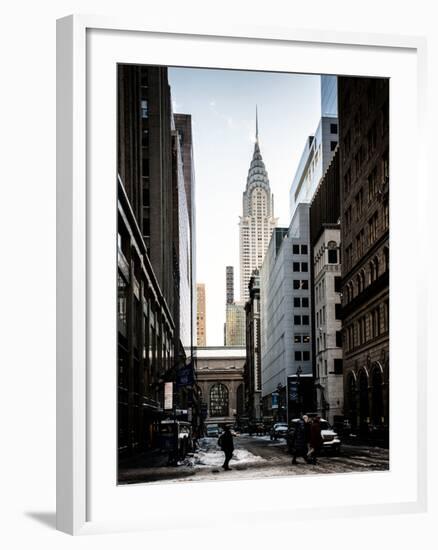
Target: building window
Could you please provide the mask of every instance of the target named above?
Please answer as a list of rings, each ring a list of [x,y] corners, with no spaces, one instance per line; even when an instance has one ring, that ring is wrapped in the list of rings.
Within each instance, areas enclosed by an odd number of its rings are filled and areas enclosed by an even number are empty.
[[[337,264],[338,262],[338,254],[336,249],[329,249],[328,252],[328,263],[331,264]]]
[[[304,296],[301,300],[301,307],[305,308],[309,307],[309,299],[305,297]]]
[[[294,318],[294,325],[301,325],[301,316],[297,315],[295,315]]]
[[[341,277],[337,276],[335,276],[334,279],[334,291],[337,292],[341,292]]]
[[[302,338],[301,334],[295,334],[294,337],[294,343],[301,343],[302,339]]]
[[[369,243],[370,245],[375,242],[377,238],[378,226],[378,216],[377,212],[375,212],[368,222],[369,236]]]
[[[308,288],[308,280],[301,280],[301,289],[303,289],[307,290]]]
[[[389,228],[389,205],[388,200],[385,200],[383,204],[383,229],[386,230]]]
[[[376,136],[377,132],[376,130],[376,126],[375,123],[369,131],[367,136],[368,150],[368,155],[370,156],[373,151],[375,150],[376,146]]]
[[[302,359],[302,352],[300,351],[295,351],[294,355],[295,357],[295,361],[301,361]]]
[[[356,219],[358,221],[361,216],[363,211],[363,189],[360,189],[358,193],[356,194],[355,199]]]
[[[342,347],[342,332],[340,331],[336,331],[336,347]]]
[[[337,124],[331,123],[330,126],[330,132],[333,134],[337,134],[338,130],[338,128]]]
[[[301,245],[301,253],[302,255],[306,255],[308,253],[308,249],[307,245]]]
[[[148,118],[148,104],[147,100],[141,100],[141,114],[142,118]]]
[[[219,383],[212,386],[210,390],[210,417],[221,417],[228,416],[229,408],[229,394],[228,390],[226,386],[220,383]]]
[[[301,307],[301,299],[296,297],[294,299],[294,307],[297,308]]]
[[[301,246],[293,244],[293,254],[300,254],[300,247]]]
[[[337,145],[337,141],[331,141],[330,144],[330,150],[333,151],[335,150]]]
[[[302,337],[302,342],[305,343],[310,343],[310,335],[308,334],[304,334]]]
[[[351,172],[350,167],[345,174],[344,177],[344,186],[345,194],[348,194],[350,190],[351,186]]]
[[[305,325],[309,325],[309,316],[305,315],[303,315],[302,318],[302,324]]]
[[[343,373],[343,359],[341,359],[337,358],[339,359],[334,359],[334,374],[338,375],[342,375]]]
[[[342,319],[342,315],[341,313],[342,311],[341,304],[335,304],[335,318],[336,320],[340,320]]]
[[[308,351],[303,351],[302,356],[302,360],[305,361],[309,361],[310,359],[310,352]]]
[[[371,201],[374,199],[377,193],[377,171],[376,166],[371,172],[368,177],[368,200]]]
[[[299,272],[300,270],[300,263],[298,262],[293,262],[293,272]]]
[[[301,262],[301,271],[303,272],[307,272],[308,270],[308,263],[306,262]]]

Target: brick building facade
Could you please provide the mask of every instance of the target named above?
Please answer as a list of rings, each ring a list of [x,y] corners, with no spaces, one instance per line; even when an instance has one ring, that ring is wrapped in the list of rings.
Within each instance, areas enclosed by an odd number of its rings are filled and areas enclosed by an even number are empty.
[[[342,265],[342,305],[343,327],[345,416],[349,419],[354,430],[365,432],[371,431],[387,434],[389,423],[389,79],[339,77],[338,82],[339,150],[340,166]]]

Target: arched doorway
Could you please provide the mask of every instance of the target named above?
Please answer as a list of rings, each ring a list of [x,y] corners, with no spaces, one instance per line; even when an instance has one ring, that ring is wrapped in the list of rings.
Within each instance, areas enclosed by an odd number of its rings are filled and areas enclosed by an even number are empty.
[[[373,425],[377,426],[381,424],[383,419],[384,414],[383,409],[383,376],[382,371],[380,365],[378,365],[372,370],[371,383],[371,397],[372,411],[371,418]]]
[[[358,382],[359,390],[359,421],[360,429],[364,429],[367,425],[369,421],[369,405],[368,382],[368,376],[366,370],[362,369],[360,373]]]
[[[355,430],[357,427],[357,403],[356,380],[354,374],[350,373],[347,380],[346,394],[347,398],[347,406],[346,411],[348,419],[349,418],[352,430]]]

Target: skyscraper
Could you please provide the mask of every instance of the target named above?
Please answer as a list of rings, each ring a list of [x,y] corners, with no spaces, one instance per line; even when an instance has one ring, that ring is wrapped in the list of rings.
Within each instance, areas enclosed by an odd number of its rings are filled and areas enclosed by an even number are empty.
[[[274,204],[267,173],[260,150],[258,131],[258,118],[256,109],[256,138],[253,155],[248,174],[246,188],[243,194],[243,213],[239,221],[240,235],[240,299],[244,304],[249,298],[249,292],[248,285],[253,271],[261,267],[273,230],[278,222],[274,215]]]
[[[196,284],[197,294],[197,346],[206,347],[206,319],[205,296],[205,284],[201,283]]]
[[[226,304],[232,304],[234,301],[234,270],[233,266],[226,266]]]
[[[310,203],[332,159],[338,143],[337,94],[337,76],[321,75],[321,118],[315,133],[306,139],[305,146],[289,191],[289,198],[290,218],[292,218],[298,205],[302,203]]]

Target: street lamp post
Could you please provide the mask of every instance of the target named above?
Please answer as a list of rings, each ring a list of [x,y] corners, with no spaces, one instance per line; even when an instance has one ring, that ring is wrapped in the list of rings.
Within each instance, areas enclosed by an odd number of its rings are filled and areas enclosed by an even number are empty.
[[[301,400],[301,390],[300,383],[301,385],[300,377],[302,373],[301,365],[300,367],[299,365],[296,372],[297,382],[297,392],[298,412],[300,417],[302,413]]]
[[[280,421],[282,420],[282,416],[281,407],[282,407],[281,402],[282,402],[281,397],[281,392],[283,388],[283,387],[280,381],[277,386],[278,396],[278,421]]]

